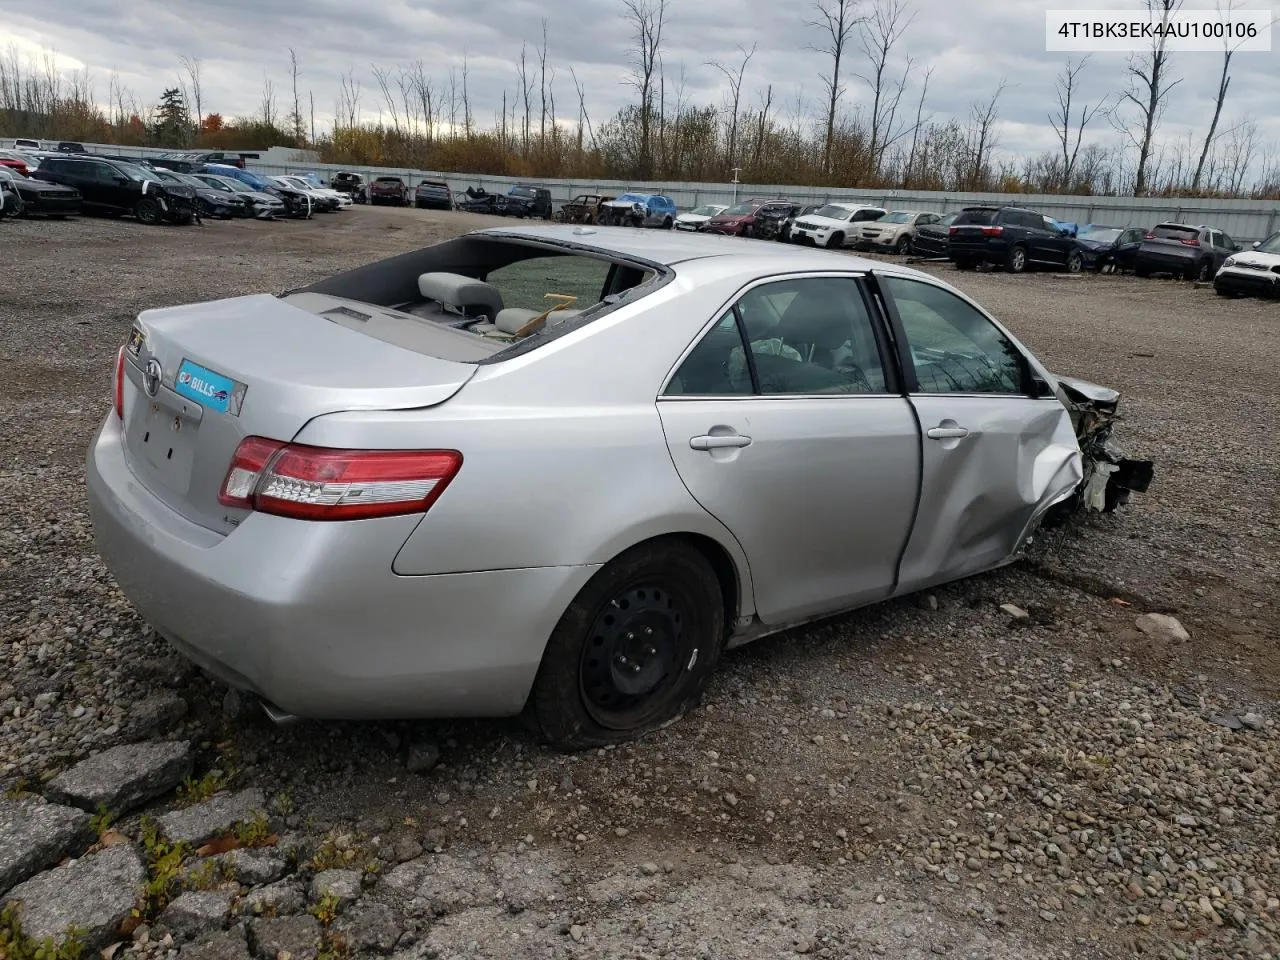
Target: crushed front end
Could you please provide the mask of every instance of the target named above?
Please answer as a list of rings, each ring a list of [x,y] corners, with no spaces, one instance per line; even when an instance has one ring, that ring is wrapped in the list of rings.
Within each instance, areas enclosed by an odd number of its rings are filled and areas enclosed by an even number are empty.
[[[1075,494],[1061,505],[1065,512],[1073,513],[1082,509],[1100,512],[1111,512],[1128,502],[1132,493],[1146,492],[1153,477],[1154,466],[1151,461],[1128,457],[1112,440],[1114,425],[1119,420],[1118,407],[1120,395],[1114,390],[1071,377],[1058,377],[1058,396],[1069,412],[1083,458],[1083,478]]]

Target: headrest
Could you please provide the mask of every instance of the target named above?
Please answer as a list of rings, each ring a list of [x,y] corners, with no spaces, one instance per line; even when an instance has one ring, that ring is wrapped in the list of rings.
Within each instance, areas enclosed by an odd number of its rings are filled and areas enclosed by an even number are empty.
[[[481,313],[494,318],[503,307],[503,301],[500,291],[491,284],[463,275],[445,272],[423,273],[418,280],[419,291],[424,298],[438,302],[448,309],[469,314]]]

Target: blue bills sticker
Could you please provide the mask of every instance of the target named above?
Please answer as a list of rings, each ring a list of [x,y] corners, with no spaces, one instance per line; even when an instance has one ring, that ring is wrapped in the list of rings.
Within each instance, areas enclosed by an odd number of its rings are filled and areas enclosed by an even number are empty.
[[[208,409],[223,413],[227,413],[237,386],[236,382],[225,376],[188,360],[184,359],[179,368],[175,381],[176,392]]]

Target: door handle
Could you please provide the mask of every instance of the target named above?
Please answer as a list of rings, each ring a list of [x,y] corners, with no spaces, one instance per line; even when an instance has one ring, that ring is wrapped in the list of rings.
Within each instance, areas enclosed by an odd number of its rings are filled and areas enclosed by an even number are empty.
[[[965,438],[969,432],[966,428],[957,426],[953,427],[939,427],[930,428],[927,432],[928,437],[936,440]]]
[[[707,435],[692,437],[689,442],[692,449],[705,451],[728,448],[741,448],[750,445],[752,441],[751,437],[735,434],[730,435]]]

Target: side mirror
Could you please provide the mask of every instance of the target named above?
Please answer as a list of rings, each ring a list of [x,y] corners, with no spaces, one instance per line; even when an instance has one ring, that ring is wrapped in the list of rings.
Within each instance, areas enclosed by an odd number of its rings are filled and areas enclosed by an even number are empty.
[[[1261,241],[1254,241],[1251,245],[1251,249],[1258,249],[1261,245]],[[1239,249],[1239,247],[1236,248]]]
[[[1038,399],[1052,397],[1056,395],[1052,386],[1046,381],[1039,376],[1033,373],[1030,378],[1031,386],[1031,397]]]
[[[1233,252],[1239,252],[1243,249],[1240,244],[1236,243],[1238,244],[1233,244]]]

